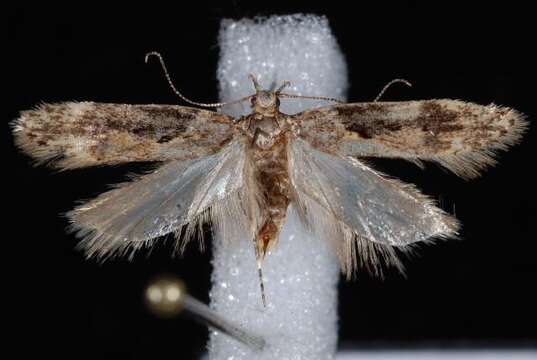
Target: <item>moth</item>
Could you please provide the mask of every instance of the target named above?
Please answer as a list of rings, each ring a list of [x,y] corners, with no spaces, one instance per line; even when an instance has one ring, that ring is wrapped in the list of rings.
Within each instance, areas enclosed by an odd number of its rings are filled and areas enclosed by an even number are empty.
[[[251,114],[238,118],[198,107],[220,108],[231,103],[204,104],[188,100],[174,87],[161,56],[153,51],[145,57],[156,56],[172,89],[179,97],[198,108],[173,105],[141,105],[70,102],[42,105],[33,110],[23,111],[12,124],[16,145],[39,163],[47,163],[62,170],[134,162],[156,162],[162,164],[153,171],[121,185],[77,207],[68,214],[72,229],[81,240],[78,246],[90,257],[105,259],[114,256],[131,256],[135,250],[153,245],[154,241],[168,234],[175,234],[177,249],[180,253],[204,222],[210,221],[214,226],[244,234],[252,240],[264,299],[261,265],[266,252],[276,244],[289,206],[293,204],[307,228],[327,241],[339,260],[342,272],[350,277],[360,265],[379,275],[384,263],[402,269],[396,249],[406,250],[412,243],[456,236],[459,225],[456,219],[436,206],[434,202],[413,186],[386,176],[367,165],[364,158],[396,158],[408,160],[420,165],[422,161],[434,161],[464,179],[476,178],[483,169],[495,163],[494,153],[518,142],[527,126],[524,115],[510,108],[493,105],[484,106],[457,100],[443,99],[396,102],[337,103],[291,115],[279,111],[280,98],[300,97],[283,92],[288,82],[274,90],[263,90],[252,75],[255,93],[232,103],[247,101],[251,103]]]

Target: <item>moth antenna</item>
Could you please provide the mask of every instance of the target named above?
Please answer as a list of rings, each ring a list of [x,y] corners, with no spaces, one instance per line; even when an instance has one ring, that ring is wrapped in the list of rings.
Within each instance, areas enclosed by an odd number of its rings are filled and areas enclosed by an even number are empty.
[[[291,85],[290,81],[284,81],[284,83],[275,91],[276,95],[279,95],[284,88],[289,86]]]
[[[396,83],[402,83],[410,87],[412,87],[412,84],[408,81],[404,79],[393,79],[393,80],[386,84],[374,100],[374,102],[377,102],[392,85]]]
[[[295,98],[300,98],[318,100],[323,100],[340,103],[344,103],[345,102],[334,98],[318,96],[306,96],[296,95],[284,93],[278,93],[276,94],[280,97]]]
[[[196,102],[191,100],[186,97],[180,92],[177,89],[173,83],[170,76],[164,61],[160,53],[154,51],[146,54],[145,59],[145,63],[148,63],[149,57],[153,56],[157,57],[160,63],[167,81],[170,87],[175,94],[184,101],[190,104],[202,107],[214,108],[221,107],[232,104],[239,103],[246,100],[250,100],[251,96],[249,96],[236,100],[228,102],[212,103],[206,103]]]

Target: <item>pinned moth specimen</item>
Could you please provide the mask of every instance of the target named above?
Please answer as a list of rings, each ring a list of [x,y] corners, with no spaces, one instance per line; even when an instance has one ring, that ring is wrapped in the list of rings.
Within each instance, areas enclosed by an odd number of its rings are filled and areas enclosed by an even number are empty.
[[[395,102],[338,103],[290,115],[279,112],[280,99],[300,96],[283,92],[287,82],[275,90],[263,90],[251,75],[256,90],[254,94],[233,102],[250,101],[251,114],[235,119],[222,113],[198,108],[173,105],[139,105],[74,102],[42,105],[33,110],[25,111],[12,124],[17,146],[36,160],[63,169],[153,161],[162,164],[152,172],[121,185],[76,208],[67,214],[80,240],[79,246],[90,257],[132,256],[134,250],[151,246],[156,239],[168,234],[175,234],[180,252],[202,223],[209,221],[215,226],[229,226],[252,239],[261,280],[261,263],[268,249],[276,244],[289,205],[293,203],[306,227],[328,242],[340,261],[342,271],[350,277],[359,264],[377,274],[385,264],[400,267],[395,248],[403,249],[412,243],[457,235],[458,223],[455,218],[435,206],[434,202],[411,185],[386,177],[365,164],[363,158],[399,158],[414,162],[433,161],[465,179],[475,178],[486,167],[495,163],[494,154],[519,141],[527,125],[523,115],[512,109],[494,105],[485,106],[449,99]],[[187,100],[173,85],[159,53],[148,53],[159,59],[167,79],[175,93],[188,103],[202,107],[220,108],[231,103],[204,104]]]

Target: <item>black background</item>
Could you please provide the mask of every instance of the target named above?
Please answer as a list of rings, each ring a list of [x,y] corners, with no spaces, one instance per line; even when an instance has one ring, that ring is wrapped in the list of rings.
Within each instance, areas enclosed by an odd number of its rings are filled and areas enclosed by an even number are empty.
[[[217,99],[215,71],[218,57],[217,35],[220,19],[301,12],[326,14],[349,64],[351,86],[349,98],[353,101],[370,101],[391,78],[403,77],[414,83],[413,89],[395,85],[385,96],[385,101],[433,98],[456,98],[483,104],[495,102],[524,112],[532,122],[536,116],[533,49],[535,42],[530,9],[514,5],[470,7],[453,3],[434,6],[403,2],[351,7],[345,3],[328,2],[317,6],[312,4],[236,1],[228,4],[180,3],[173,7],[154,3],[137,6],[113,7],[94,4],[11,8],[6,12],[8,25],[6,81],[4,85],[7,110],[2,134],[8,160],[6,173],[14,183],[7,188],[8,230],[3,242],[16,248],[4,251],[4,263],[10,264],[6,275],[11,285],[4,291],[15,304],[17,338],[23,341],[20,350],[34,349],[43,354],[64,354],[79,358],[155,358],[168,355],[178,358],[193,358],[204,352],[207,330],[183,318],[163,322],[146,314],[140,298],[145,281],[160,272],[174,272],[183,278],[194,295],[208,302],[211,251],[201,254],[192,245],[182,259],[170,259],[171,244],[161,244],[150,257],[140,254],[132,263],[120,260],[101,265],[86,261],[74,249],[75,239],[63,231],[67,221],[58,214],[69,210],[77,199],[90,198],[106,190],[108,184],[122,181],[126,172],[144,170],[146,165],[131,165],[56,173],[45,167],[32,168],[27,157],[15,151],[7,123],[19,113],[41,102],[77,100],[126,103],[177,103],[156,64],[144,65],[144,53],[156,49],[164,55],[178,87],[195,100],[210,101]],[[377,161],[377,167],[418,186],[461,220],[463,241],[452,241],[421,249],[419,258],[407,262],[407,280],[393,273],[383,282],[363,274],[356,282],[340,282],[340,343],[342,347],[401,346],[535,346],[537,249],[533,227],[536,221],[535,175],[536,133],[534,125],[521,144],[500,155],[500,165],[487,171],[482,178],[467,183],[431,164],[423,171],[410,164],[397,161]]]

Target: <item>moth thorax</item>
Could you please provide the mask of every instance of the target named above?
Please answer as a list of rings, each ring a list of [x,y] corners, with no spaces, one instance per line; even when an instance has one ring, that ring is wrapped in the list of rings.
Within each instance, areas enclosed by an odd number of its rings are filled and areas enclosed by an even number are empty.
[[[253,116],[253,121],[254,121],[250,130],[255,143],[260,149],[270,149],[274,144],[280,137],[282,130],[277,120],[273,115],[262,114],[260,115],[258,114]]]

